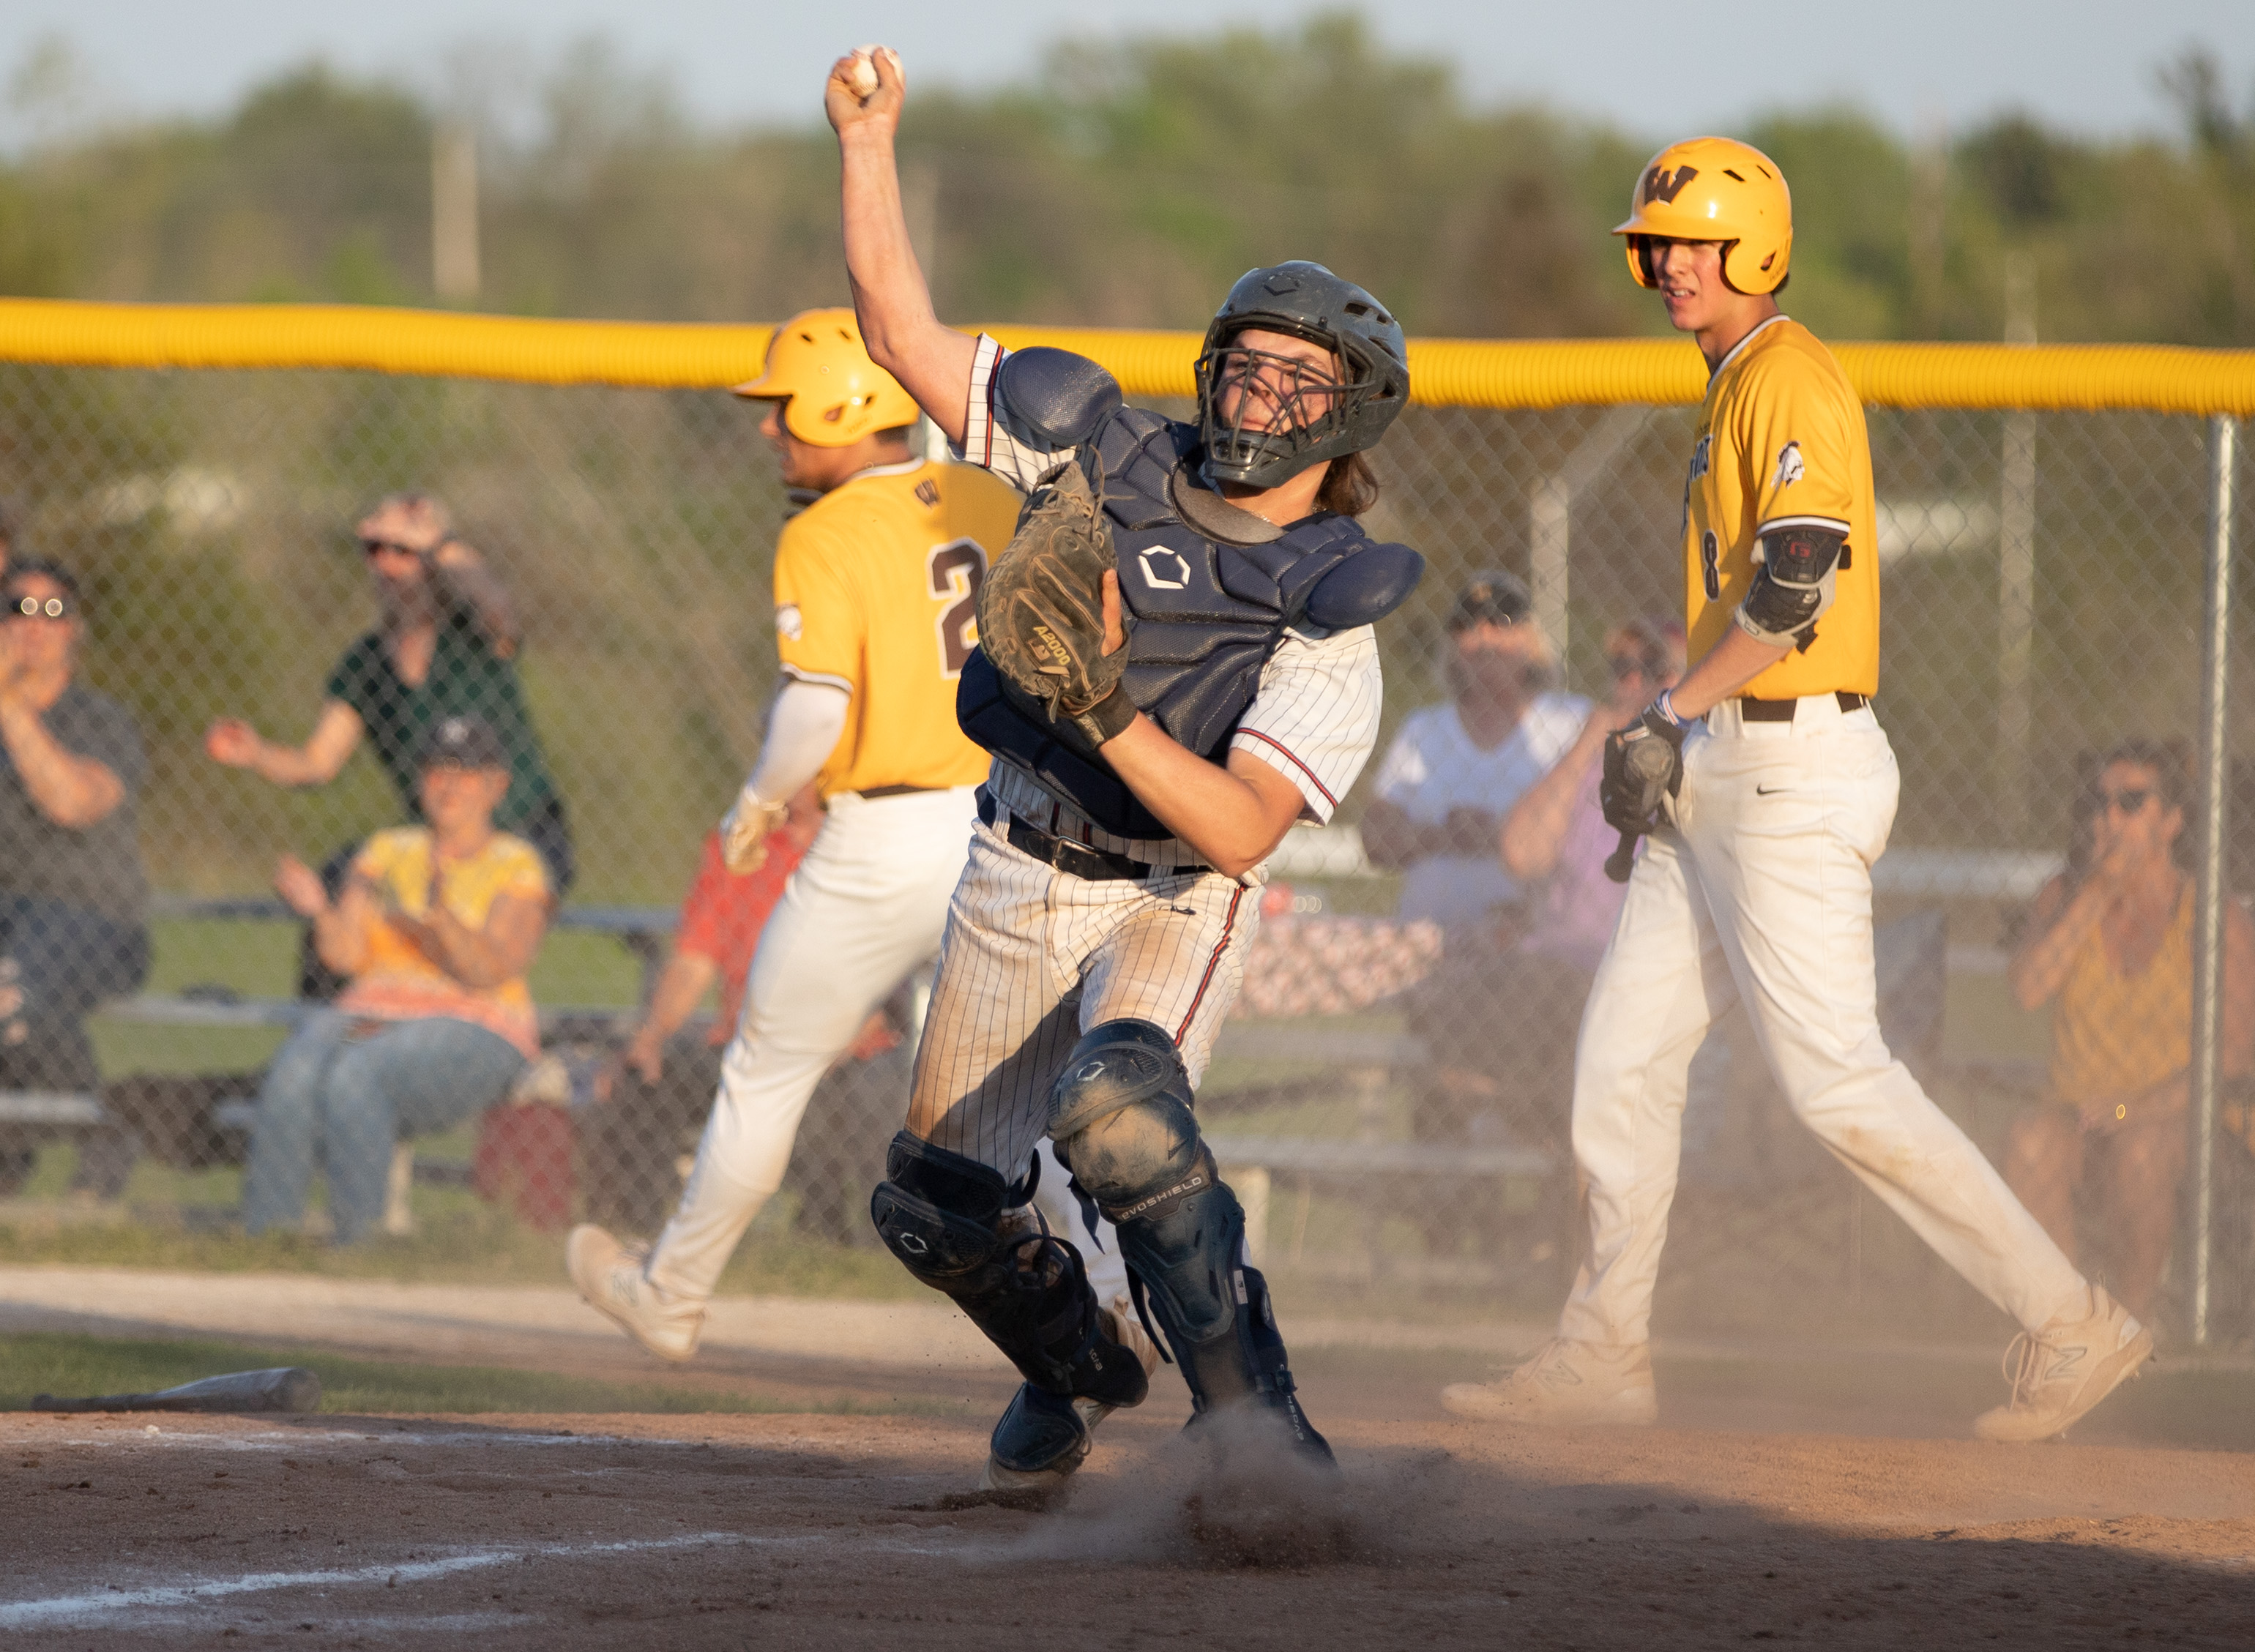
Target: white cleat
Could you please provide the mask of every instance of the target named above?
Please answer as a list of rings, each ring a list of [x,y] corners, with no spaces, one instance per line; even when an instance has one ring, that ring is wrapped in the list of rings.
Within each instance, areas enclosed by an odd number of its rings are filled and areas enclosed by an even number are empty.
[[[2090,1285],[2090,1312],[2079,1320],[2056,1320],[2038,1332],[2020,1334],[2008,1347],[2004,1368],[2013,1388],[2008,1403],[1982,1414],[1973,1424],[1978,1438],[1998,1442],[2033,1442],[2059,1437],[2122,1382],[2135,1377],[2153,1352],[2152,1334],[2098,1285]]]
[[[1147,1379],[1156,1374],[1161,1361],[1160,1350],[1146,1331],[1128,1294],[1116,1294],[1109,1306],[1099,1309],[1099,1320],[1105,1333],[1112,1340],[1135,1354],[1143,1368]]]
[[[1455,1383],[1443,1390],[1443,1405],[1452,1414],[1484,1421],[1549,1426],[1650,1425],[1657,1420],[1656,1396],[1647,1345],[1615,1348],[1553,1338],[1521,1365],[1492,1383]]]
[[[681,1304],[647,1279],[643,1271],[647,1246],[622,1244],[600,1226],[583,1224],[574,1228],[567,1239],[566,1264],[571,1278],[586,1302],[614,1321],[650,1353],[672,1362],[686,1362],[695,1354],[706,1314],[701,1305]]]

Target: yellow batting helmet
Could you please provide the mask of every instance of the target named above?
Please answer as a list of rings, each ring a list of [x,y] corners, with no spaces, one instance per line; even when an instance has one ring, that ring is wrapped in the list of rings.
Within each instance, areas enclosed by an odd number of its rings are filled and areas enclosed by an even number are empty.
[[[761,377],[733,388],[740,398],[781,401],[784,428],[801,441],[823,447],[847,447],[871,432],[914,424],[920,409],[898,382],[870,359],[852,308],[807,311],[775,329]]]
[[[1633,192],[1631,216],[1611,233],[1626,237],[1627,262],[1639,285],[1650,286],[1638,237],[1724,242],[1723,278],[1733,290],[1754,295],[1774,292],[1788,273],[1792,241],[1790,194],[1781,172],[1768,158],[1750,145],[1726,138],[1699,137],[1668,145],[1655,155],[1643,170]]]

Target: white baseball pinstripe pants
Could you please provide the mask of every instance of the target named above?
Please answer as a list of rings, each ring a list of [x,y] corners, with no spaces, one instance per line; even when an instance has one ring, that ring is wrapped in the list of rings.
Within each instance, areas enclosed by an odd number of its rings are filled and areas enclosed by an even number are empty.
[[[909,1130],[935,1144],[1015,1177],[1048,1125],[1050,1083],[1082,1032],[1109,1020],[1138,1018],[1163,1026],[1178,1046],[1194,1087],[1202,1077],[1221,1020],[1240,985],[1244,953],[1258,924],[1259,887],[1209,872],[1143,881],[1086,879],[1057,871],[1014,848],[995,827],[975,827],[968,864],[951,905],[939,969],[917,1063]]]
[[[1878,1025],[1869,867],[1885,848],[1897,805],[1899,774],[1886,738],[1869,708],[1844,713],[1830,696],[1802,698],[1791,723],[1746,723],[1729,701],[1687,738],[1676,828],[1653,836],[1633,872],[1615,935],[1596,976],[1577,1045],[1572,1129],[1576,1158],[1587,1184],[1591,1246],[1561,1320],[1561,1336],[1605,1345],[1646,1341],[1651,1299],[1676,1180],[1689,1062],[1712,1022],[1742,1000],[1787,1101],[1830,1152],[1985,1295],[2031,1330],[2087,1307],[2083,1279],[1983,1156],[1887,1050]]]
[[[952,891],[962,869],[966,836],[976,820],[973,788],[868,800],[850,794],[831,799],[825,824],[763,930],[749,976],[738,1032],[724,1054],[721,1083],[681,1201],[646,1259],[645,1277],[677,1298],[706,1301],[750,1222],[782,1184],[805,1107],[821,1079],[878,1004],[938,950]],[[1091,1226],[1062,1169],[1046,1154],[1033,1203],[1050,1228],[1080,1249],[1102,1303],[1127,1293],[1126,1272],[1108,1222]],[[1007,1174],[1015,1182],[1025,1175],[1030,1142]]]

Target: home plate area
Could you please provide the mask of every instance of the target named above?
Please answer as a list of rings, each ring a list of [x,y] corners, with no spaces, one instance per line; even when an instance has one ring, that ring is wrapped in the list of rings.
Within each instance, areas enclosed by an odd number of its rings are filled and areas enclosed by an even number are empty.
[[[2255,1615],[2255,1461],[2244,1454],[2077,1444],[2019,1451],[1960,1441],[1711,1431],[1539,1433],[1442,1422],[1352,1419],[1333,1430],[1344,1471],[1335,1485],[1246,1479],[1247,1452],[1213,1457],[1157,1418],[1118,1418],[1071,1495],[1047,1510],[1006,1506],[971,1494],[984,1432],[969,1420],[868,1416],[132,1418],[16,1415],[0,1418],[8,1572],[0,1586],[0,1637],[46,1647],[453,1644],[494,1647],[990,1646],[999,1638],[1095,1647],[1226,1635],[1241,1646],[1425,1646],[1471,1639],[1578,1647],[1744,1643],[2122,1645],[2125,1638],[2235,1646]]]

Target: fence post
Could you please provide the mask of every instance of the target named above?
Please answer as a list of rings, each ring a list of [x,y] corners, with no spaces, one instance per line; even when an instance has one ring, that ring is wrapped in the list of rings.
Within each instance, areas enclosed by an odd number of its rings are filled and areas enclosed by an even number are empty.
[[[2229,899],[2226,851],[2230,754],[2227,738],[2232,561],[2231,539],[2237,423],[2219,414],[2211,421],[2209,517],[2206,560],[2200,764],[2200,814],[2193,966],[2190,1152],[2193,1186],[2191,1339],[2196,1348],[2209,1343],[2213,1256],[2215,1146],[2220,1065],[2224,902]]]
[[[2028,821],[2029,747],[2033,718],[2033,651],[2035,614],[2036,415],[2016,410],[2004,415],[1999,510],[1998,741],[1996,797],[2001,842],[2006,848],[2024,848]]]
[[[1530,584],[1534,618],[1563,667],[1566,660],[1569,643],[1569,597],[1571,492],[1566,477],[1553,473],[1538,479],[1529,501]]]

